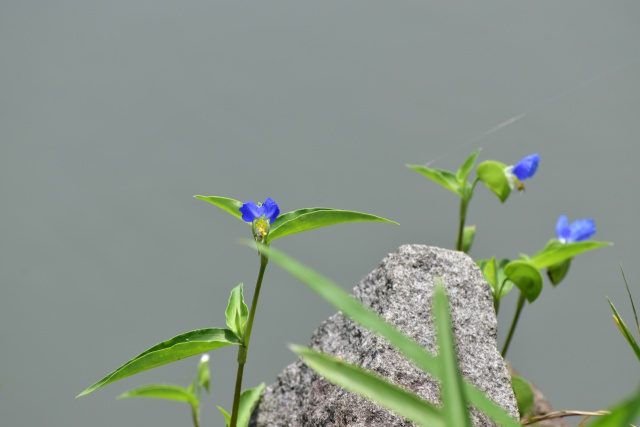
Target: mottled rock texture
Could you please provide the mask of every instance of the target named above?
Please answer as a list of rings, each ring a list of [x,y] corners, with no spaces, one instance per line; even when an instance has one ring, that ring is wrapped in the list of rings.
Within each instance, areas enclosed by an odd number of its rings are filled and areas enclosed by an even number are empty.
[[[404,245],[388,256],[354,288],[353,294],[367,306],[432,352],[436,353],[435,332],[431,311],[431,302],[436,278],[441,278],[449,295],[452,319],[460,367],[464,376],[515,417],[518,413],[505,364],[497,349],[497,325],[489,286],[472,260],[465,253],[419,245]],[[286,368],[273,384],[266,388],[251,423],[251,427],[324,427],[353,426],[382,427],[409,426],[414,425],[377,405],[331,384],[298,361]],[[435,403],[439,403],[439,390],[437,382],[417,368],[382,339],[337,313],[322,323],[312,336],[310,346],[321,351],[341,357],[364,368],[375,372]],[[483,416],[473,412],[474,426],[494,426]]]

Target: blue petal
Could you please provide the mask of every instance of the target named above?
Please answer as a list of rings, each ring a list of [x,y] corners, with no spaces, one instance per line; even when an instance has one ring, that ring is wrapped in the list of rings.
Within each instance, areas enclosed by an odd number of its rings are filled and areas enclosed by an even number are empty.
[[[535,174],[537,170],[540,157],[538,154],[533,154],[524,158],[517,163],[514,167],[512,172],[521,182],[531,177]]]
[[[280,212],[279,208],[275,201],[269,197],[267,198],[262,206],[263,210],[263,213],[268,221],[271,223],[276,219]]]
[[[570,238],[571,232],[569,226],[568,219],[566,215],[561,215],[558,219],[556,226],[556,235],[558,240],[562,241],[566,241]]]
[[[247,201],[239,209],[242,214],[242,219],[246,222],[252,222],[256,219],[262,216],[264,212],[263,206],[257,206],[257,204],[251,201]]]
[[[596,228],[594,220],[590,219],[575,220],[570,226],[570,238],[567,240],[570,242],[577,242],[588,239],[596,232]]]

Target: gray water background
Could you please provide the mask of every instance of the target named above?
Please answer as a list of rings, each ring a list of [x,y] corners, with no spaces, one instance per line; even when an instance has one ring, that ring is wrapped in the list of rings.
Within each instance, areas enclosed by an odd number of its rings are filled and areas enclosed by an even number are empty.
[[[640,151],[640,3],[633,1],[338,2],[109,1],[2,1],[0,5],[0,272],[0,426],[188,426],[190,422],[186,404],[146,400],[115,401],[116,394],[149,382],[189,383],[196,371],[194,358],[121,381],[76,401],[75,394],[147,347],[187,330],[224,324],[224,310],[230,289],[242,280],[250,296],[259,263],[254,252],[236,241],[249,236],[249,228],[214,207],[191,197],[196,193],[259,201],[271,195],[285,212],[305,207],[324,206],[368,212],[399,221],[401,225],[349,224],[292,236],[274,245],[349,289],[402,243],[454,246],[458,203],[456,196],[408,169],[407,162],[454,170],[476,147],[483,147],[480,160],[495,159],[511,164],[534,151],[542,156],[538,174],[503,206],[482,186],[471,204],[468,221],[479,226],[472,257],[510,257],[537,252],[553,235],[557,215],[596,219],[597,239],[615,242],[615,246],[578,257],[566,281],[554,289],[547,283],[538,301],[526,307],[508,358],[528,377],[537,383],[558,409],[601,410],[634,390],[639,382],[638,363],[612,322],[605,294],[614,300],[629,323],[633,323],[618,265],[623,263],[634,295],[640,301],[638,158]],[[306,342],[317,324],[335,311],[273,264],[267,271],[244,384],[270,383],[294,357],[285,344]],[[214,405],[230,408],[236,356],[232,348],[212,353],[213,392],[203,408],[204,426],[223,425]],[[515,303],[514,294],[503,303],[499,333],[503,341]]]

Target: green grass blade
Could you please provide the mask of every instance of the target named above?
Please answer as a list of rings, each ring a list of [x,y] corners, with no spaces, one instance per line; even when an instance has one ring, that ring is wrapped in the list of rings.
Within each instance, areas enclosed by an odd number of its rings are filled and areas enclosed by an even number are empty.
[[[209,196],[195,195],[194,197],[201,200],[206,201],[216,206],[235,217],[244,222],[242,219],[242,215],[239,209],[244,204],[239,201],[234,199],[216,196]]]
[[[466,398],[463,386],[463,380],[459,372],[457,358],[451,324],[448,301],[444,287],[438,281],[433,299],[433,312],[436,326],[439,357],[441,364],[442,376],[440,381],[443,406],[443,411],[447,426],[471,427]]]
[[[298,354],[307,365],[331,382],[345,389],[371,400],[392,411],[424,427],[442,427],[455,424],[446,424],[443,419],[441,411],[432,404],[425,401],[416,395],[378,376],[359,367],[342,361],[332,356],[321,353],[305,347],[290,345],[291,350]]]
[[[82,392],[77,397],[86,395],[106,385],[119,380],[156,367],[219,348],[229,345],[239,344],[238,338],[231,330],[216,328],[193,330],[163,342],[157,344],[124,364]]]
[[[589,427],[625,427],[630,425],[637,417],[640,412],[640,389],[638,389],[635,394],[610,409],[611,413],[599,418],[587,426]]]
[[[607,298],[607,300],[614,314],[613,313],[614,320],[618,326],[619,329],[633,350],[637,357],[640,362],[640,348],[637,343],[630,331],[622,319],[612,302]]]
[[[638,331],[640,331],[640,323],[638,322],[638,318],[633,299],[631,295],[630,290],[628,286],[628,282],[627,282],[625,274],[621,264],[621,267],[620,265],[622,275],[628,294],[631,304]]]
[[[165,384],[152,384],[133,389],[118,396],[117,399],[130,398],[153,398],[185,402],[195,407],[198,407],[198,401],[196,397],[187,390],[177,385]]]
[[[396,222],[377,216],[370,214],[352,211],[321,208],[315,208],[316,210],[312,210],[299,215],[292,215],[289,220],[274,221],[274,225],[271,229],[267,238],[268,242],[285,236],[318,228],[342,223],[367,221],[382,222],[397,224]]]
[[[260,250],[268,254],[271,259],[340,311],[353,320],[370,330],[378,334],[387,340],[420,368],[441,381],[443,375],[439,360],[416,342],[405,336],[394,327],[385,322],[382,318],[355,299],[334,283],[311,269],[303,265],[281,252],[271,247],[263,246]],[[474,386],[465,381],[463,387],[468,396],[469,402],[504,427],[520,427],[519,423],[506,412]]]

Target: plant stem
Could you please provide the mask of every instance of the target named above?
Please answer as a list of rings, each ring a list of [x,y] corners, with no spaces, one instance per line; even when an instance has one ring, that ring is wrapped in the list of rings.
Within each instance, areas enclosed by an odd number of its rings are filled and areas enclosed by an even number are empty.
[[[256,310],[261,288],[263,278],[266,267],[268,263],[268,257],[264,254],[260,252],[260,268],[253,297],[251,306],[243,339],[243,343],[238,347],[238,367],[237,371],[233,405],[231,418],[230,427],[236,427],[237,423],[239,406],[242,384],[244,366],[246,362],[247,356],[253,325]]]
[[[456,246],[456,250],[462,251],[464,227],[466,219],[466,214],[469,200],[468,200],[463,197],[461,199],[459,219],[459,224],[458,237]]]
[[[505,343],[502,350],[502,357],[505,357],[515,330],[517,324],[522,310],[526,301],[523,293],[520,292],[515,314]]]
[[[199,408],[195,406],[192,406],[192,417],[194,425],[194,427],[200,427],[199,410]]]

